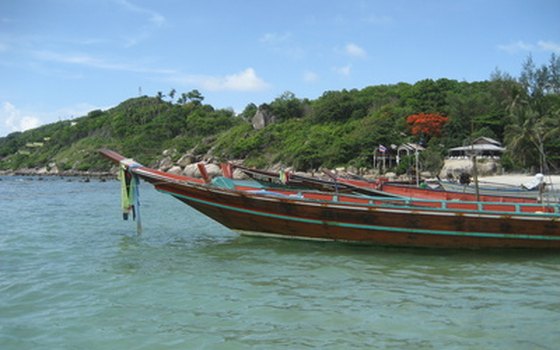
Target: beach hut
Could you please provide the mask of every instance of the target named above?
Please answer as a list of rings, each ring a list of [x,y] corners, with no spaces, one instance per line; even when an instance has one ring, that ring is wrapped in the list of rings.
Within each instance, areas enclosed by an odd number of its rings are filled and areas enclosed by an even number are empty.
[[[472,144],[467,146],[457,147],[449,149],[448,154],[449,159],[465,159],[470,157],[474,153],[478,157],[488,158],[499,159],[506,150],[499,141],[486,137],[480,137],[475,139]]]

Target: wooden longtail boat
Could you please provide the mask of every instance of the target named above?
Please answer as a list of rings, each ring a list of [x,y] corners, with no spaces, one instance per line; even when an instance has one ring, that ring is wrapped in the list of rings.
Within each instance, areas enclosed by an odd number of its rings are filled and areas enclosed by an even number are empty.
[[[377,192],[400,197],[409,198],[440,200],[451,200],[493,202],[533,203],[541,203],[538,199],[533,197],[508,195],[501,195],[498,193],[479,195],[477,199],[476,193],[464,192],[447,191],[444,189],[436,189],[428,186],[422,187],[405,183],[387,181],[387,179],[379,179],[376,181],[371,181],[356,175],[350,174],[349,177],[338,177],[331,173],[330,176],[336,179],[337,182],[346,185],[364,189],[363,193],[372,190]]]
[[[379,185],[380,190],[388,193],[404,197],[424,199],[443,200],[455,201],[459,200],[464,201],[477,201],[477,196],[473,193],[465,193],[448,191],[437,189],[423,188],[412,185],[388,182],[384,182]],[[499,202],[522,203],[540,203],[537,199],[533,198],[495,195],[484,195],[480,194],[478,199],[479,201],[486,202]]]
[[[333,181],[306,176],[299,175],[285,172],[282,181],[279,174],[262,170],[249,168],[237,165],[233,165],[251,178],[264,184],[280,185],[283,184],[303,188],[307,187],[317,189],[336,192],[351,193],[359,193],[367,195],[393,197],[399,197],[423,199],[438,200],[450,200],[477,201],[477,196],[473,193],[467,193],[423,188],[407,184],[384,181],[369,181],[354,175],[352,178],[340,177],[330,172],[325,171]],[[539,203],[537,199],[532,197],[507,195],[502,196],[495,193],[493,194],[479,195],[478,201],[489,202]]]
[[[479,193],[483,195],[507,197],[525,198],[533,200],[540,200],[541,195],[543,200],[543,201],[554,202],[558,202],[559,200],[560,192],[556,191],[552,191],[547,189],[542,193],[535,189],[527,189],[520,186],[516,186],[492,183],[486,184],[479,182]],[[472,184],[463,184],[446,181],[440,181],[441,186],[448,192],[471,194],[475,194],[475,186]]]
[[[139,177],[153,184],[157,190],[171,195],[227,227],[242,233],[278,237],[351,242],[391,246],[446,248],[507,248],[560,249],[560,207],[556,205],[454,201],[436,201],[360,196],[314,191],[299,191],[279,189],[275,191],[259,191],[237,188],[229,189],[206,183],[202,180],[170,174],[143,166],[110,150],[100,150],[103,155],[120,164],[131,177]]]
[[[367,195],[391,197],[395,197],[395,195],[379,190],[377,184],[365,181],[358,181],[342,179],[327,173],[331,179],[323,179],[315,177],[296,174],[289,172],[280,172],[279,174],[263,170],[244,167],[239,165],[235,165],[231,164],[232,167],[238,169],[251,178],[265,185],[269,184],[278,185],[289,186],[302,189],[306,188],[339,193],[359,193]]]
[[[239,170],[252,179],[266,185],[289,186],[291,187],[305,189],[305,188],[326,191],[349,193],[353,191],[353,186],[349,186],[341,183],[340,184],[333,181],[322,179],[315,177],[299,175],[288,171],[281,171],[278,173],[257,169],[249,168],[239,165],[230,164],[232,167]]]

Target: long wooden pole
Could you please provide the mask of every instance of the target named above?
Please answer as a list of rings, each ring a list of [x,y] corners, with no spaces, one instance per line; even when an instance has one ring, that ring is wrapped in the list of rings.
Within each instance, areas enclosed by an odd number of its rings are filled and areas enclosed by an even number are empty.
[[[480,194],[479,187],[478,174],[477,163],[476,154],[474,150],[474,143],[473,136],[472,136],[474,132],[474,124],[473,117],[471,117],[471,138],[470,136],[471,141],[472,163],[473,171],[473,175],[475,183],[475,188],[476,200],[480,202]]]
[[[416,186],[419,187],[419,183],[420,179],[419,174],[419,160],[418,145],[416,145],[415,148],[415,168],[416,182]]]

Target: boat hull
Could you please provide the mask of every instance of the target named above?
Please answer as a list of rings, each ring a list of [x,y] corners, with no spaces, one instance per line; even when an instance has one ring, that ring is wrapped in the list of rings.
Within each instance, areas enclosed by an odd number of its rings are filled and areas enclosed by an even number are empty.
[[[349,242],[375,245],[409,247],[478,249],[494,248],[560,249],[560,215],[558,206],[541,204],[468,202],[464,201],[433,201],[348,195],[330,192],[279,190],[233,186],[221,187],[183,176],[169,174],[133,163],[112,151],[104,151],[104,155],[126,167],[129,172],[153,184],[157,190],[171,195],[205,215],[231,229],[242,232],[278,237]]]
[[[233,230],[256,233],[278,237],[350,242],[388,246],[426,247],[435,248],[515,248],[560,249],[560,227],[558,221],[541,219],[537,216],[522,217],[489,215],[485,216],[451,212],[441,213],[423,209],[412,210],[397,208],[374,207],[365,209],[344,204],[337,206],[327,206],[316,203],[305,203],[283,198],[269,198],[263,199],[248,195],[233,193],[209,191],[193,188],[186,190],[178,186],[168,185],[157,185],[157,189],[170,194],[207,216]]]

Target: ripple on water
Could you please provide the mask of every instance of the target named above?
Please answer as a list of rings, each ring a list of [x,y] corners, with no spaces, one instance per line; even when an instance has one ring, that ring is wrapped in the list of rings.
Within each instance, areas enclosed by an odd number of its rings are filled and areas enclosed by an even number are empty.
[[[132,348],[190,348],[213,349],[278,348],[365,349],[378,348],[453,349],[498,348],[517,349],[536,348],[553,349],[560,341],[557,328],[560,318],[560,259],[555,254],[442,251],[380,248],[336,244],[242,237],[211,222],[182,204],[141,184],[144,234],[136,237],[134,223],[121,221],[119,215],[118,182],[0,181],[0,205],[6,224],[0,231],[0,344],[2,349],[80,348],[97,349]]]

